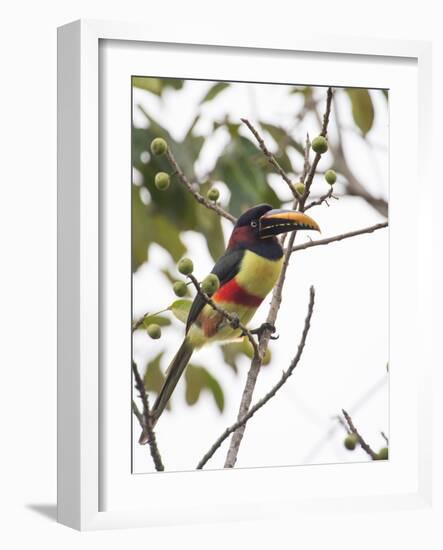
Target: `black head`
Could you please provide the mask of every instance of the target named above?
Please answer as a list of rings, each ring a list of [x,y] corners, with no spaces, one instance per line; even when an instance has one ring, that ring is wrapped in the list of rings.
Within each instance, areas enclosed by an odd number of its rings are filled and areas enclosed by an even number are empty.
[[[273,242],[277,243],[275,236],[285,232],[302,229],[308,229],[319,230],[317,223],[305,214],[292,210],[273,209],[269,204],[260,204],[249,209],[239,217],[232,233],[228,246],[230,248],[253,248],[255,245],[264,246],[266,242],[269,246]],[[281,250],[280,244],[277,249]]]
[[[240,216],[237,221],[235,228],[244,227],[250,227],[256,230],[258,236],[259,222],[260,218],[266,213],[272,210],[272,206],[268,204],[260,204],[249,209]]]

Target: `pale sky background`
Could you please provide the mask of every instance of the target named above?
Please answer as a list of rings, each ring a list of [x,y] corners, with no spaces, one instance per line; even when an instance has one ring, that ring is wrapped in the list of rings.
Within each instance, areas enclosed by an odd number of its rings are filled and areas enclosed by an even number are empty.
[[[236,467],[249,467],[365,461],[370,458],[360,449],[350,452],[343,447],[344,431],[334,418],[344,408],[350,412],[360,432],[376,450],[385,445],[380,430],[389,435],[388,377],[388,229],[376,233],[293,253],[276,326],[280,339],[271,343],[273,362],[261,370],[254,395],[254,402],[265,394],[278,380],[295,354],[307,311],[309,286],[313,284],[316,290],[316,304],[304,354],[294,374],[275,397],[248,423]],[[191,470],[224,429],[235,421],[249,363],[246,358],[241,360],[238,375],[223,362],[218,346],[202,348],[194,354],[193,361],[206,367],[219,381],[225,393],[225,411],[220,414],[210,393],[203,393],[195,406],[185,404],[183,381],[179,383],[173,397],[173,410],[164,414],[159,421],[156,432],[166,470]],[[288,129],[296,139],[303,140],[307,130],[313,138],[320,131],[315,118],[308,116],[294,128],[294,113],[299,112],[300,95],[288,95],[288,88],[280,85],[234,84],[211,102],[203,105],[195,133],[209,135],[196,166],[197,177],[201,179],[212,166],[229,138],[226,132],[219,130],[212,135],[212,122],[228,115],[231,121],[239,123],[241,117],[273,123]],[[388,198],[388,112],[386,100],[377,89],[371,92],[376,114],[373,128],[368,135],[369,147],[359,135],[352,120],[350,102],[344,93],[336,92],[336,99],[344,132],[344,146],[352,170],[373,194]],[[140,104],[177,139],[182,139],[196,113],[198,103],[213,83],[188,81],[181,91],[166,91],[162,98],[134,89],[134,123],[143,127],[145,120],[135,107]],[[176,298],[160,269],[165,267],[177,274],[171,257],[158,245],[150,247],[149,262],[140,267],[133,277],[133,317],[165,308]],[[322,228],[322,235],[312,234],[313,239],[322,238],[385,221],[383,217],[359,198],[345,197],[309,211]],[[144,365],[166,347],[162,365],[164,371],[180,345],[185,326],[174,319],[172,325],[163,329],[162,339],[155,341],[139,330],[134,337],[134,358],[142,372]],[[190,257],[194,260],[196,277],[201,278],[211,270],[213,264],[202,235],[188,231],[183,236]],[[139,428],[135,419],[134,473],[155,471],[148,449],[137,444]],[[228,446],[226,441],[205,468],[222,468]],[[282,200],[290,200],[286,184],[276,175],[270,182]],[[251,324],[255,327],[265,320],[270,296],[259,309]],[[328,186],[320,175],[311,187],[314,194],[326,193]],[[223,184],[216,184],[221,192],[221,204],[226,205],[229,192]],[[320,161],[319,170],[330,168],[331,158],[327,152]],[[331,142],[335,137],[334,113],[328,131]],[[306,241],[308,232],[300,232],[296,239],[298,243]],[[320,98],[325,97],[325,88],[317,88],[314,93]],[[225,220],[225,235],[229,236],[232,226]],[[275,144],[267,135],[266,142],[272,151]],[[294,158],[296,167],[301,167],[301,159],[298,154]],[[335,189],[339,195],[341,188],[339,180]]]

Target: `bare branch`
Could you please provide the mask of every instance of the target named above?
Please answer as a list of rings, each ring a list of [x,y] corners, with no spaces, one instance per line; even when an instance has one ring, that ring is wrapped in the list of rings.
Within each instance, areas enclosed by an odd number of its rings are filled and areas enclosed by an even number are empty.
[[[132,409],[133,413],[136,417],[139,423],[141,428],[144,429],[144,422],[143,415],[138,408],[134,400],[132,400]]]
[[[310,164],[309,155],[311,144],[309,135],[307,132],[306,137],[304,150],[304,154],[303,156],[304,160],[303,167],[303,171],[301,177],[301,181],[305,183],[306,177],[310,169]]]
[[[132,409],[139,422],[142,420],[143,433],[141,439],[145,433],[149,445],[152,458],[157,471],[164,471],[164,467],[161,456],[158,449],[156,438],[152,423],[148,398],[144,385],[144,384],[136,365],[134,361],[132,361],[132,369],[135,381],[135,385],[141,399],[143,407],[143,415],[139,412],[134,402],[132,404]]]
[[[293,184],[290,179],[280,165],[273,154],[268,149],[263,139],[259,133],[249,120],[245,118],[241,118],[241,120],[249,129],[256,139],[258,143],[260,148],[264,154],[267,158],[269,162],[276,170],[285,182],[286,182],[294,197],[297,198],[297,194]]]
[[[236,218],[216,203],[208,200],[196,190],[194,188],[185,175],[179,166],[175,158],[169,148],[165,154],[169,161],[180,181],[184,186],[194,197],[198,202],[207,208],[216,212],[220,216],[224,217],[230,221],[234,224],[237,222]]]
[[[271,334],[270,330],[264,330],[260,336],[259,341],[259,356],[253,358],[247,377],[241,400],[237,419],[240,420],[246,415],[252,402],[252,398],[258,375],[262,362],[262,358],[267,350]],[[274,289],[270,307],[266,321],[266,325],[274,326],[282,300],[282,295],[283,287],[292,251],[293,245],[296,235],[296,230],[290,234],[288,245],[285,251],[285,255],[283,264],[279,279]],[[225,467],[234,467],[246,426],[244,423],[233,433],[225,462]],[[308,180],[310,177],[312,184],[313,174],[318,163],[320,155],[316,154],[316,163],[311,166],[309,172],[309,136],[307,136],[305,154],[305,172],[308,172]],[[322,130],[322,135],[326,135],[331,106],[332,96],[332,90],[328,87],[325,112]],[[294,208],[298,207],[300,211],[304,212],[304,204],[309,194],[309,185],[306,189],[303,197],[299,199],[298,194],[294,200]]]
[[[253,358],[247,377],[246,383],[243,392],[238,415],[238,419],[243,418],[247,413],[251,404],[253,393],[260,368],[262,364],[262,358],[266,352],[272,331],[265,329],[260,336],[259,341],[259,356]],[[282,292],[291,254],[291,249],[297,232],[293,231],[289,238],[289,245],[285,252],[285,257],[279,279],[274,289],[271,304],[265,324],[270,326],[274,326],[281,303],[282,299]],[[245,424],[242,424],[233,434],[225,463],[225,467],[234,467],[245,429]]]
[[[247,423],[253,415],[269,401],[281,388],[292,374],[299,362],[301,358],[306,341],[307,336],[310,328],[310,324],[314,306],[315,296],[315,290],[311,285],[310,292],[310,297],[307,316],[305,320],[304,327],[297,352],[290,365],[286,371],[284,371],[280,379],[271,390],[250,409],[248,413],[238,420],[233,425],[226,429],[211,447],[198,464],[196,469],[202,469],[208,461],[229,435]]]
[[[318,153],[316,153],[305,182],[305,193],[303,198],[300,202],[300,210],[304,211],[303,210],[304,204],[309,194],[310,189],[316,172],[317,166],[320,160],[322,155]],[[333,95],[332,89],[330,86],[327,91],[326,107],[323,119],[320,135],[326,138],[329,120],[330,116],[332,99]]]
[[[236,329],[238,328],[242,330],[243,334],[247,337],[251,344],[253,348],[254,353],[254,357],[259,358],[259,349],[256,341],[253,335],[248,328],[239,321],[238,317],[228,312],[216,304],[201,288],[199,283],[195,277],[191,274],[189,274],[188,277],[192,282],[197,291],[202,297],[208,305],[210,305],[213,309],[219,313],[228,321],[232,328]]]
[[[324,202],[328,205],[327,200],[331,198],[336,198],[334,199],[338,200],[338,197],[334,196],[333,193],[333,186],[330,186],[330,188],[328,192],[318,198],[318,199],[311,202],[307,205],[304,208],[304,212],[305,211],[313,207],[318,206],[324,203]]]
[[[335,242],[354,237],[360,235],[374,232],[381,229],[388,227],[388,222],[383,222],[378,224],[358,230],[353,231],[337,235],[327,238],[314,241],[311,241],[298,245],[292,247],[292,252],[294,252],[310,248],[314,246],[326,245]]]
[[[372,449],[357,430],[349,414],[342,408],[342,412],[350,430],[357,438],[360,445],[365,452],[370,456],[372,460],[377,460],[378,456],[376,452]]]

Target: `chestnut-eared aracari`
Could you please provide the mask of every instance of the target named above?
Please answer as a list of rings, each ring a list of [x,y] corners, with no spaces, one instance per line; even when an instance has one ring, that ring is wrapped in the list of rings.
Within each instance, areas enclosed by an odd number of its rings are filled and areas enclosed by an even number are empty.
[[[235,225],[225,252],[214,265],[212,272],[218,276],[221,285],[212,297],[213,301],[226,311],[237,315],[240,322],[245,325],[251,320],[257,309],[277,282],[283,263],[283,249],[275,235],[296,230],[320,230],[316,222],[304,213],[291,210],[273,209],[269,204],[261,204],[250,209],[240,216]],[[222,315],[207,304],[201,295],[197,294],[190,309],[187,321],[185,338],[166,372],[165,381],[152,409],[152,422],[154,426],[164,410],[194,350],[214,341],[228,341],[241,336],[241,329],[234,329]],[[147,443],[146,435],[142,434],[140,443]]]

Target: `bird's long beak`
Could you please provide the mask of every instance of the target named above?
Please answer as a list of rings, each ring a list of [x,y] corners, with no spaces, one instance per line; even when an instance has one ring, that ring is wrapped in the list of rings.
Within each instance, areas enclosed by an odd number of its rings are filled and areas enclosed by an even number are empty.
[[[269,211],[260,218],[259,223],[259,233],[261,238],[269,237],[286,232],[297,230],[313,230],[320,231],[318,224],[310,217],[303,213],[291,210],[274,209]]]

